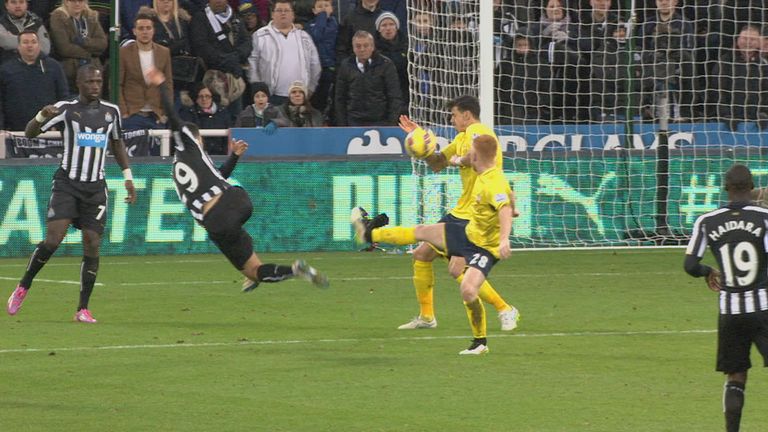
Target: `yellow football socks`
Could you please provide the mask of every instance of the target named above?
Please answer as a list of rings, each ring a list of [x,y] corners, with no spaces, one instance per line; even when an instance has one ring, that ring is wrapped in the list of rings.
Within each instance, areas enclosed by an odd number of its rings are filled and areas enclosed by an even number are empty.
[[[432,321],[434,317],[433,288],[434,288],[434,274],[432,262],[414,260],[413,267],[413,283],[415,288],[417,300],[420,307],[420,317],[426,321]]]
[[[505,311],[511,309],[511,306],[504,301],[504,300],[486,279],[481,286],[478,293],[479,297],[485,302],[493,305],[498,312]],[[463,273],[456,278],[456,279],[459,284],[462,282],[464,275]]]
[[[472,332],[474,338],[486,338],[486,313],[482,302],[478,297],[475,300],[469,303],[465,302],[464,303]]]
[[[409,245],[417,242],[415,235],[415,227],[395,227],[376,228],[372,230],[371,235],[372,242],[377,243],[384,243],[398,245]]]

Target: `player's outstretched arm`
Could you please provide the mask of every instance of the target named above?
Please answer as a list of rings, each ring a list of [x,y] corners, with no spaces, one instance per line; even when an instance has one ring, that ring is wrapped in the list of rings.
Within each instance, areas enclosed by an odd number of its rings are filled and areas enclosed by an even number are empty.
[[[223,177],[229,178],[235,167],[241,155],[244,154],[248,147],[248,143],[243,140],[239,140],[235,141],[233,139],[232,144],[232,151],[229,156],[227,160],[218,168]]]
[[[438,153],[433,153],[433,154],[424,159],[424,160],[433,172],[439,172],[449,166],[449,161],[442,155]],[[413,121],[406,115],[401,115],[398,120],[398,126],[407,134],[409,134],[420,127],[417,123]],[[405,145],[410,145],[407,141]]]
[[[161,71],[154,67],[151,67],[146,73],[147,82],[151,85],[158,87],[159,89],[164,110],[168,118],[169,124],[172,130],[176,131],[180,130],[181,124],[181,120],[176,112],[173,102],[170,89],[165,76]]]
[[[443,170],[450,165],[450,163],[443,154],[436,152],[431,155],[424,159],[423,159],[427,164],[433,172],[437,173]]]
[[[33,119],[30,120],[26,126],[25,131],[25,136],[28,138],[34,138],[42,133],[41,126],[51,118],[59,114],[60,110],[54,105],[47,105],[42,108]]]

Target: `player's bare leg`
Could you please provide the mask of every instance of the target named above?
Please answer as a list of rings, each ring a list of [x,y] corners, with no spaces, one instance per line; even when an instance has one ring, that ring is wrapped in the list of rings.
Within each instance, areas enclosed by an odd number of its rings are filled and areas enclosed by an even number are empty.
[[[68,228],[71,223],[71,219],[60,219],[46,222],[46,238],[38,244],[31,256],[25,273],[8,300],[7,307],[7,312],[11,315],[15,315],[21,307],[24,300],[32,284],[34,278],[55,252],[59,245],[63,240],[66,234]]]
[[[486,334],[486,316],[484,306],[478,295],[481,286],[485,280],[484,274],[479,270],[472,267],[468,267],[465,272],[460,288],[473,336],[473,341],[469,348],[460,352],[459,355],[478,355],[488,353]]]
[[[501,296],[492,286],[487,279],[479,287],[478,295],[483,302],[493,305],[496,308],[501,325],[501,331],[510,331],[517,328],[520,317],[519,311],[513,306],[507,303]],[[466,261],[463,257],[453,256],[449,264],[449,271],[452,277],[461,285],[464,275],[464,270],[466,266]]]
[[[327,278],[315,269],[307,264],[304,260],[297,260],[290,266],[266,263],[265,265],[254,252],[246,262],[241,272],[246,278],[243,283],[243,292],[249,292],[256,288],[261,282],[270,283],[279,282],[291,278],[298,277],[306,279],[315,285],[324,288],[328,287],[329,283]]]
[[[102,237],[98,232],[88,229],[82,229],[84,253],[81,266],[80,277],[80,296],[78,305],[74,320],[78,322],[89,323],[96,323],[97,321],[91,314],[88,305],[96,281],[99,265],[100,248]]]
[[[723,403],[723,408],[727,432],[739,432],[740,421],[744,404],[745,392],[745,387],[747,379],[747,371],[727,374],[727,381],[724,386]]]

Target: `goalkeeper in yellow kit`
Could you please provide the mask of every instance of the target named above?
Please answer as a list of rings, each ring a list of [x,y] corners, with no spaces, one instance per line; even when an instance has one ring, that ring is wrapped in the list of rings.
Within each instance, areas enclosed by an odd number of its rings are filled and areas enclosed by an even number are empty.
[[[441,218],[439,222],[465,226],[470,218],[473,199],[471,192],[478,174],[469,166],[468,157],[474,136],[489,135],[499,142],[494,132],[488,127],[479,122],[480,108],[478,99],[472,96],[462,96],[450,102],[448,106],[451,112],[451,121],[458,134],[448,147],[437,153],[431,154],[424,159],[433,172],[439,172],[450,166],[458,166],[462,184],[462,193],[456,206]],[[437,326],[434,309],[433,293],[434,287],[434,274],[432,262],[440,255],[445,255],[444,251],[438,251],[428,243],[422,243],[413,251],[413,281],[420,310],[419,315],[412,320],[398,327],[402,330],[410,329],[433,328]],[[507,304],[487,281],[480,289],[480,298],[496,308],[501,324],[501,330],[510,331],[516,328],[519,315],[517,309]],[[460,283],[465,264],[463,257],[450,257],[449,271]],[[406,116],[400,116],[400,126],[407,134],[420,127]],[[495,166],[502,170],[502,159],[501,148],[497,146],[494,162]]]
[[[387,215],[381,214],[369,219],[362,208],[353,209],[352,218],[358,240],[373,243],[377,242],[404,245],[422,241],[427,242],[455,257],[462,257],[466,265],[461,278],[461,292],[474,338],[470,347],[460,352],[461,355],[476,355],[488,353],[488,346],[486,336],[486,313],[479,295],[486,282],[486,278],[494,264],[500,259],[508,258],[511,252],[509,237],[511,233],[513,215],[515,214],[513,193],[502,171],[496,164],[498,146],[496,138],[490,135],[481,135],[476,138],[465,159],[477,174],[469,196],[471,203],[471,214],[467,227],[454,223],[441,223],[411,227],[382,227],[388,223]]]

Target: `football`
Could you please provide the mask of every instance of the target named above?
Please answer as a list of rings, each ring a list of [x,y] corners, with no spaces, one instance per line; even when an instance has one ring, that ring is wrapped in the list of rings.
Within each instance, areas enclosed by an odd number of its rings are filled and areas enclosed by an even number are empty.
[[[416,159],[423,159],[431,155],[435,152],[437,144],[437,136],[429,129],[417,128],[407,135],[405,142],[405,149],[407,154]]]

